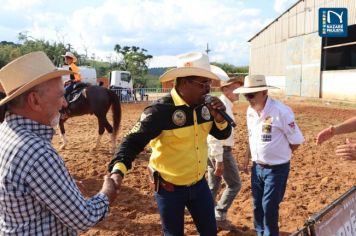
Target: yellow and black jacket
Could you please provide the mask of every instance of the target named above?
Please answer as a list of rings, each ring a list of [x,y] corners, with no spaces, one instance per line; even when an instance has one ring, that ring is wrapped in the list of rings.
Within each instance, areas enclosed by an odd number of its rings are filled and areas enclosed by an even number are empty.
[[[163,179],[177,185],[189,185],[199,180],[204,176],[207,166],[207,158],[208,154],[207,137],[209,133],[217,139],[226,139],[231,134],[231,128],[226,122],[222,123],[216,123],[205,105],[201,105],[194,108],[188,106],[182,98],[178,94],[174,88],[170,94],[160,99],[155,103],[145,109],[138,121],[124,139],[119,149],[114,158],[109,165],[109,172],[114,167],[121,170],[124,173],[131,168],[131,163],[150,141],[152,152],[150,159],[150,165],[159,172]]]

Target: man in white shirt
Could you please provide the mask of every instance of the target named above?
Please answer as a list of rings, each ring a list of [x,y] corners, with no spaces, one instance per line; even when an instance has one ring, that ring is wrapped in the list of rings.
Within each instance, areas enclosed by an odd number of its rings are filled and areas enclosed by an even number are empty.
[[[251,157],[253,162],[251,172],[251,184],[253,200],[254,225],[258,236],[279,236],[279,231],[278,221],[279,217],[279,205],[283,198],[285,191],[290,168],[290,161],[292,153],[298,146],[304,142],[304,138],[300,130],[295,121],[293,112],[289,107],[278,101],[273,99],[268,96],[268,89],[276,87],[267,86],[263,75],[251,75],[245,77],[244,86],[234,90],[234,93],[239,93],[244,94],[250,105],[247,110],[247,123],[249,139],[249,145],[243,165],[243,169],[246,173],[249,160]]]
[[[233,201],[241,188],[241,182],[235,158],[232,153],[232,148],[234,145],[233,131],[228,138],[224,140],[218,140],[209,134],[208,139],[209,150],[208,169],[208,183],[215,202],[221,184],[222,178],[227,185],[219,201],[216,202],[215,211],[215,215],[218,228],[228,230],[236,230],[236,227],[227,220],[227,212]],[[233,93],[234,90],[242,85],[242,81],[236,78],[221,82],[221,88],[222,94],[219,98],[224,104],[226,108],[226,112],[234,121],[233,108],[233,103],[239,99],[239,95]]]

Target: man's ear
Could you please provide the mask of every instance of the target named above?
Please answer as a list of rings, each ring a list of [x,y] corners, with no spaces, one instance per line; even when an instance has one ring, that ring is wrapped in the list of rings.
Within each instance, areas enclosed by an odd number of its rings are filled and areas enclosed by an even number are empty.
[[[41,98],[38,92],[34,91],[31,91],[27,96],[25,100],[30,108],[34,111],[38,112],[42,110],[42,108],[40,104],[41,100]]]

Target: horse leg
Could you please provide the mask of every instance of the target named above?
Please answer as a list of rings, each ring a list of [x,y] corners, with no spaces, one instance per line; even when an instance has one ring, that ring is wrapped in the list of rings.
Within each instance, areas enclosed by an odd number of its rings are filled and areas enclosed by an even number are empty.
[[[59,123],[60,132],[60,136],[61,142],[62,143],[59,149],[61,150],[64,149],[67,143],[67,140],[65,134],[64,124],[65,120],[61,119]]]
[[[109,133],[111,137],[112,150],[111,150],[113,154],[115,152],[116,146],[116,132],[113,132],[113,128],[107,120],[106,118],[105,120],[105,127],[108,133]]]
[[[96,145],[95,145],[94,149],[97,149],[99,147],[102,136],[105,130],[104,124],[105,122],[102,116],[97,116],[98,120],[99,129],[98,132],[98,136],[96,141]],[[105,119],[106,121],[106,118]]]
[[[112,147],[111,152],[114,153],[116,148],[116,134],[117,133],[113,132],[113,128],[110,124],[106,118],[106,117],[107,116],[103,117],[102,122],[104,123],[102,123],[107,131],[110,135],[111,137],[111,141]]]

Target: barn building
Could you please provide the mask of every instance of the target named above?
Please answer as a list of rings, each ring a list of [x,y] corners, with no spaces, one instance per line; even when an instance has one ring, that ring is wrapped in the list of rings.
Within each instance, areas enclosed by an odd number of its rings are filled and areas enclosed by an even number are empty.
[[[250,74],[265,74],[268,83],[281,88],[280,92],[284,95],[347,101],[356,102],[356,0],[299,0],[292,6],[250,39]],[[347,8],[348,18],[348,37],[320,37],[318,32],[319,28],[319,8]]]

